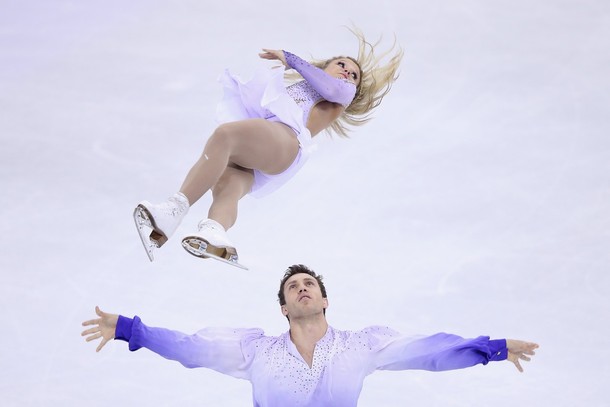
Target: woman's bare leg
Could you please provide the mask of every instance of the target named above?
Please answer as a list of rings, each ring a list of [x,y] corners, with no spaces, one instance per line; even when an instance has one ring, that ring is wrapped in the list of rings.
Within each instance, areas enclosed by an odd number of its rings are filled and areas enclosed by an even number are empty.
[[[234,225],[237,218],[238,208],[238,201],[250,191],[254,180],[254,176],[251,170],[231,167],[227,167],[225,171],[218,181],[212,189],[213,201],[208,213],[208,218],[215,220],[219,223],[227,230]]]
[[[298,141],[292,129],[282,123],[272,122],[262,119],[251,119],[224,124],[218,127],[207,142],[202,155],[189,172],[180,190],[187,198],[192,205],[217,183],[227,167],[232,164],[248,169],[256,169],[269,174],[278,174],[285,170],[292,164],[298,152]]]

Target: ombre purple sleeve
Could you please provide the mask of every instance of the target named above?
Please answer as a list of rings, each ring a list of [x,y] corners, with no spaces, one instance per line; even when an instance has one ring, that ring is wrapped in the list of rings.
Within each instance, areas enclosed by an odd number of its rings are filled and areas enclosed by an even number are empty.
[[[289,66],[297,71],[325,100],[343,105],[345,107],[349,106],[353,99],[356,93],[356,86],[352,83],[342,79],[333,77],[321,69],[310,64],[299,57],[287,51],[283,51],[285,56],[286,62]]]
[[[115,339],[129,342],[129,351],[135,351],[141,348],[146,348],[167,359],[176,361],[188,368],[206,367],[238,378],[248,379],[249,375],[249,366],[251,359],[244,356],[242,349],[242,344],[244,340],[255,338],[264,335],[261,329],[252,329],[207,328],[190,335],[184,333],[163,328],[147,327],[137,315],[133,319],[122,316],[119,317],[115,333]]]
[[[431,336],[415,337],[396,337],[390,340],[385,340],[374,354],[374,369],[387,370],[402,370],[415,369],[433,371],[441,371],[465,368],[479,364],[485,365],[491,361],[506,360],[508,352],[505,339],[493,340],[486,336],[482,336],[472,339],[466,339],[455,335],[444,333],[439,333]]]

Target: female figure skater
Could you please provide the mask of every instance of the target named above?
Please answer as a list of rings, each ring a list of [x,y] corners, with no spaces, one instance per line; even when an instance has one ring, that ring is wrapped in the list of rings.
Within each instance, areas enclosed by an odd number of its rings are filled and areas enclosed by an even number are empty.
[[[323,130],[332,130],[342,136],[347,136],[347,125],[361,125],[370,119],[369,114],[389,91],[398,76],[397,71],[403,52],[399,48],[384,66],[379,61],[390,54],[394,47],[376,57],[374,51],[376,44],[369,44],[360,31],[352,31],[359,40],[359,57],[335,57],[320,63],[310,64],[288,51],[265,49],[258,55],[263,59],[280,61],[286,69],[294,69],[303,79],[285,88],[283,69],[267,69],[257,73],[250,81],[244,81],[226,71],[220,79],[224,89],[224,97],[218,106],[217,119],[222,123],[209,138],[201,156],[188,173],[179,191],[165,202],[156,205],[142,200],[134,211],[134,218],[143,243],[152,262],[153,249],[162,246],[177,228],[190,207],[208,191],[212,191],[213,200],[207,218],[199,223],[197,232],[183,239],[183,246],[190,253],[199,257],[212,257],[238,265],[238,254],[225,232],[236,222],[238,201],[247,194],[257,197],[263,196],[277,189],[295,174],[306,162],[312,148],[312,138]]]

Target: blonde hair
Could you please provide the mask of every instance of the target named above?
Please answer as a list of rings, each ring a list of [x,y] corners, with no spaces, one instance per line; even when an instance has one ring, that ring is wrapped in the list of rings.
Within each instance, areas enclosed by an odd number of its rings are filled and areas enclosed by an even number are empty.
[[[366,40],[360,29],[347,27],[357,38],[359,42],[358,58],[346,57],[335,57],[322,61],[315,61],[311,64],[324,70],[332,61],[341,58],[348,58],[357,64],[360,70],[360,82],[357,87],[355,96],[351,103],[334,122],[326,129],[329,133],[333,132],[343,137],[347,137],[351,127],[363,125],[372,119],[371,115],[374,109],[379,106],[383,98],[390,90],[393,84],[399,75],[398,70],[403,54],[403,49],[396,45],[396,39],[392,47],[376,56],[374,51],[381,41],[381,36],[375,43],[371,43]],[[383,65],[380,64],[382,60],[389,56],[389,61]],[[289,75],[294,79],[295,75]]]

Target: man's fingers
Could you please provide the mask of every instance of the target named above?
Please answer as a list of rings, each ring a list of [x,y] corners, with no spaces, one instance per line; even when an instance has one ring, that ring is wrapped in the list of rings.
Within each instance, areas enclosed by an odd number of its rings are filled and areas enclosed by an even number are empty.
[[[81,333],[81,336],[85,336],[96,332],[99,332],[99,327],[95,327],[86,330]]]
[[[100,320],[101,319],[93,319],[85,321],[81,324],[84,326],[90,325],[99,324]]]
[[[518,370],[520,372],[525,371],[521,365],[520,360],[527,361],[531,361],[531,357],[527,355],[535,355],[535,350],[540,346],[536,343],[532,342],[528,342],[516,340],[507,340],[507,345],[509,353],[508,356],[508,360],[512,362]]]
[[[86,341],[89,342],[98,339],[103,336],[102,335],[101,332],[98,332],[86,338]]]
[[[519,372],[523,372],[523,369],[518,359],[517,358],[514,362],[515,365],[519,371]]]
[[[104,338],[96,349],[96,352],[99,352],[105,345],[108,341],[108,339]]]

